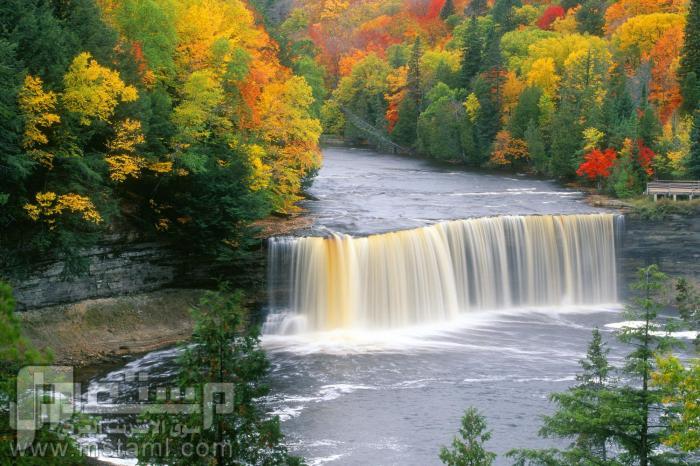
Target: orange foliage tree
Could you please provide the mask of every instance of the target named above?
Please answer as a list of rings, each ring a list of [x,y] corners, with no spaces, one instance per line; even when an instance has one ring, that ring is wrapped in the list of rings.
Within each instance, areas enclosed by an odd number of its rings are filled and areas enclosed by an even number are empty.
[[[652,64],[650,91],[650,100],[656,104],[662,123],[666,123],[674,112],[680,107],[682,100],[677,74],[679,63],[679,59],[684,40],[684,29],[680,26],[676,26],[666,31],[666,32],[651,50],[650,57]]]
[[[494,144],[494,148],[490,160],[491,165],[506,167],[504,166],[516,166],[522,162],[528,161],[529,155],[527,142],[521,139],[513,138],[508,131],[504,130],[498,133]]]

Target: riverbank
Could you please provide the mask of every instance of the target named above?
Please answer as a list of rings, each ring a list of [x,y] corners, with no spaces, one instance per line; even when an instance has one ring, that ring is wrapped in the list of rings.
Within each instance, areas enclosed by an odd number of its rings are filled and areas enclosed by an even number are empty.
[[[107,363],[120,360],[125,356],[148,352],[184,341],[190,338],[193,328],[193,323],[189,311],[192,305],[196,304],[204,291],[197,289],[165,289],[146,293],[88,300],[75,303],[48,307],[18,313],[25,334],[38,349],[50,349],[54,356],[54,363],[81,366]]]

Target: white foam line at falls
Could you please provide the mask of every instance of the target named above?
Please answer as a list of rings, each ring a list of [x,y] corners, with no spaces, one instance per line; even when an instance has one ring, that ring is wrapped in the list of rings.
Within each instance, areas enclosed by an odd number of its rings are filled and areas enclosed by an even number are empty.
[[[268,281],[271,313],[264,329],[265,333],[279,334],[357,330],[386,330],[418,325],[454,321],[464,313],[487,310],[615,303],[617,299],[615,236],[616,216],[611,214],[585,215],[503,216],[446,222],[411,230],[357,238],[346,235],[333,235],[329,237],[273,238],[269,244],[269,272]]]
[[[569,354],[556,355],[549,347],[536,352],[526,352],[515,347],[497,346],[474,343],[464,339],[464,331],[479,332],[494,332],[502,334],[503,330],[502,325],[511,325],[521,322],[527,324],[537,323],[538,326],[581,327],[567,319],[565,315],[599,313],[619,314],[624,308],[621,304],[612,303],[593,306],[531,307],[514,308],[505,310],[490,310],[462,313],[453,321],[428,323],[393,329],[338,329],[323,331],[300,332],[291,334],[262,334],[262,346],[269,352],[281,352],[299,354],[315,354],[319,353],[342,355],[376,353],[398,353],[432,351],[458,351],[471,350],[506,353],[516,356],[526,356],[529,361],[542,357],[545,361],[560,356],[566,359],[578,359],[580,354],[573,355]]]

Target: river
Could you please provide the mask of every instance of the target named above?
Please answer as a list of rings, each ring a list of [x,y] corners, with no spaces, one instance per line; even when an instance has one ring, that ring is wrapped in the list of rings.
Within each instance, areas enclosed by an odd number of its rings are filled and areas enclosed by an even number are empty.
[[[323,166],[309,191],[313,199],[302,203],[314,223],[303,235],[328,237],[308,246],[297,238],[282,240],[296,248],[290,255],[302,271],[295,284],[276,285],[291,269],[286,261],[273,270],[271,296],[284,295],[271,301],[263,343],[273,364],[269,380],[273,393],[263,401],[272,413],[279,415],[291,450],[313,465],[435,465],[440,446],[449,444],[465,408],[475,405],[486,417],[493,436],[487,447],[501,454],[513,448],[562,446],[561,442],[537,437],[541,417],[553,411],[547,396],[573,384],[593,328],[600,327],[612,348],[611,361],[619,364],[622,351],[612,335],[614,324],[623,321],[616,286],[614,217],[585,204],[582,194],[544,180],[469,171],[416,159],[347,148],[325,148]],[[484,244],[460,251],[470,259],[464,270],[497,261],[502,265],[482,274],[483,284],[474,291],[473,277],[449,276],[444,267],[454,267],[454,238],[445,231],[457,228]],[[133,360],[127,367],[93,379],[91,384],[120,379],[126,371],[149,371],[154,381],[171,378],[175,350],[164,350]],[[377,252],[389,248],[410,248],[411,260],[401,261],[398,272],[387,269],[391,256],[378,261]],[[320,272],[313,276],[298,264],[301,256],[312,253]],[[387,320],[375,315],[382,306],[400,318]],[[308,310],[289,307],[319,306],[319,317],[304,315]],[[492,221],[442,222],[504,215]],[[333,319],[324,317],[332,306],[344,308]],[[440,278],[433,285],[430,273],[420,274],[434,266]],[[418,277],[408,284],[402,277],[408,269]],[[570,256],[571,246],[561,240],[570,236],[578,255]],[[331,262],[339,279],[329,286]],[[372,303],[374,315],[358,317]],[[393,297],[375,297],[385,287]],[[457,311],[453,314],[442,312],[449,305]],[[412,230],[393,237],[385,233]],[[502,455],[495,464],[509,464]],[[535,241],[558,243],[546,247]],[[535,275],[529,283],[522,275]],[[292,325],[278,325],[291,318]]]

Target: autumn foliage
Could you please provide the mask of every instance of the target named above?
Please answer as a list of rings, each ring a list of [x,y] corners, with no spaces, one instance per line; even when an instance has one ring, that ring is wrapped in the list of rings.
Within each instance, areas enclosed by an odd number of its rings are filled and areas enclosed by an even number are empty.
[[[562,18],[566,15],[566,13],[563,7],[558,5],[552,5],[547,8],[542,15],[538,20],[536,24],[541,29],[547,30],[551,29],[552,25],[557,19]]]
[[[611,175],[611,170],[617,159],[617,153],[614,149],[610,148],[603,151],[595,149],[588,153],[584,157],[584,161],[577,170],[577,175],[581,177],[585,177],[591,180],[596,180],[600,178],[607,178]]]

